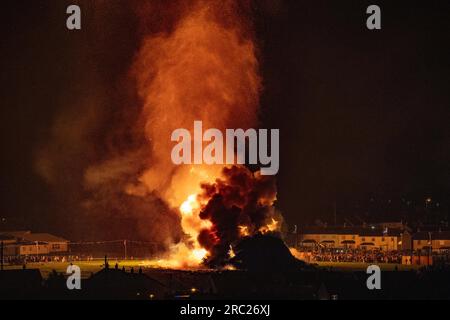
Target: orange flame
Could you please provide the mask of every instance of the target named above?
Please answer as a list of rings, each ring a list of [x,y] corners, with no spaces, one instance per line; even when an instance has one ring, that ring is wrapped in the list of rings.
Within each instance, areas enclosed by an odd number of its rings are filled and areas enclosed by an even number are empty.
[[[172,207],[179,210],[181,218],[181,225],[186,237],[181,243],[173,245],[167,257],[156,261],[158,266],[174,268],[196,267],[209,255],[208,251],[201,247],[197,239],[202,230],[212,230],[212,222],[198,217],[201,209],[208,199],[199,199],[202,182],[213,183],[223,169],[223,165],[194,165],[174,166],[170,156],[173,144],[170,140],[171,133],[178,128],[190,129],[195,120],[202,120],[204,127],[223,130],[227,128],[249,128],[257,125],[257,113],[261,80],[259,75],[254,43],[243,18],[238,15],[240,2],[233,0],[218,1],[212,0],[198,0],[189,3],[174,14],[179,17],[170,32],[163,32],[146,37],[137,55],[133,71],[135,76],[139,94],[144,103],[141,125],[145,127],[145,134],[152,148],[152,157],[147,168],[141,176],[137,185],[128,187],[128,193],[140,195],[156,192]]]
[[[210,229],[212,226],[212,222],[199,218],[199,213],[201,206],[196,194],[191,194],[181,205],[179,209],[181,216],[181,225],[188,238],[184,241],[172,247],[168,257],[165,259],[156,260],[159,267],[170,268],[193,268],[200,266],[202,262],[208,255],[208,251],[200,246],[197,238],[201,230],[206,229]]]
[[[245,237],[250,235],[250,233],[247,226],[241,225],[242,226],[238,226],[240,234],[243,237]]]
[[[261,230],[258,230],[262,233],[266,233],[271,232],[278,231],[280,226],[279,227],[279,222],[273,218],[271,218],[271,222],[259,229]]]

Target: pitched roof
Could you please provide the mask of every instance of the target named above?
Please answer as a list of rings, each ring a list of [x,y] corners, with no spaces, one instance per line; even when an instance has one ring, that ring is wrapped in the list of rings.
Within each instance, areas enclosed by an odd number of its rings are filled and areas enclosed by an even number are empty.
[[[36,244],[41,245],[48,245],[48,242],[36,241],[19,241],[21,242],[17,242],[16,244],[22,246],[36,246]]]
[[[0,232],[0,240],[2,241],[11,240],[15,240],[15,237],[11,235],[7,234],[1,234]]]
[[[430,232],[431,234],[431,239],[434,240],[450,240],[450,231],[441,231],[429,232],[421,231],[423,232],[418,232],[414,234],[413,234],[412,238],[415,240],[429,240],[430,238]]]
[[[69,242],[69,241],[63,238],[46,233],[32,233],[28,234],[29,233],[25,234],[21,237],[23,240],[35,242],[35,241],[42,242]]]
[[[1,231],[0,234],[2,235],[6,235],[11,236],[15,238],[22,238],[24,234],[29,234],[32,232],[30,231]]]
[[[371,237],[369,236],[376,237],[385,237],[396,236],[398,237],[402,233],[401,230],[388,228],[386,233],[384,229],[373,229],[365,228],[360,231],[359,235],[362,236]]]
[[[392,236],[399,236],[403,232],[399,229],[387,228],[387,232],[386,234],[385,229],[381,228],[359,227],[309,227],[300,231],[304,234],[327,234],[348,235],[371,236],[385,237]]]
[[[308,227],[300,231],[301,233],[306,234],[334,234],[349,235],[358,234],[360,228],[356,227]]]

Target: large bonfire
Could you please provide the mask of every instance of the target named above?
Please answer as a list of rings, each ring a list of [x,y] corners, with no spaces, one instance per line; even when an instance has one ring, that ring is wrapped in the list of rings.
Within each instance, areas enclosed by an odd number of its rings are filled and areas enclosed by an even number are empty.
[[[260,232],[275,231],[281,223],[272,205],[276,198],[276,190],[273,178],[254,173],[242,166],[206,165],[189,165],[175,166],[171,161],[170,155],[173,144],[170,140],[171,132],[178,128],[189,128],[195,120],[201,120],[205,127],[223,129],[230,128],[248,128],[256,126],[261,84],[252,33],[248,20],[241,14],[243,6],[234,1],[196,1],[180,11],[179,18],[171,31],[146,37],[136,59],[133,70],[137,80],[139,93],[144,102],[142,117],[146,135],[151,144],[152,154],[148,167],[141,176],[138,184],[128,186],[127,193],[139,194],[156,191],[172,207],[178,209],[181,216],[181,225],[185,236],[180,243],[173,245],[165,258],[158,260],[158,266],[175,268],[198,267],[203,264],[216,267],[224,265],[234,244],[241,238]]]

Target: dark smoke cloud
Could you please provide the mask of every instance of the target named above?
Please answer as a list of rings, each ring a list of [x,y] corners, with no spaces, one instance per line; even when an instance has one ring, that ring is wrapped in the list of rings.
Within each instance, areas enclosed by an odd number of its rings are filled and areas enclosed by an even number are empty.
[[[210,199],[200,213],[200,218],[210,220],[213,224],[213,229],[202,231],[199,236],[199,242],[210,251],[211,255],[206,263],[212,266],[222,266],[227,262],[230,245],[233,245],[242,238],[240,227],[245,226],[251,236],[260,232],[261,228],[271,223],[273,218],[281,222],[281,217],[276,211],[273,204],[276,199],[276,185],[274,176],[263,176],[258,173],[254,173],[245,167],[241,166],[233,166],[223,170],[222,177],[212,184],[206,184],[202,185],[203,193],[200,198]]]

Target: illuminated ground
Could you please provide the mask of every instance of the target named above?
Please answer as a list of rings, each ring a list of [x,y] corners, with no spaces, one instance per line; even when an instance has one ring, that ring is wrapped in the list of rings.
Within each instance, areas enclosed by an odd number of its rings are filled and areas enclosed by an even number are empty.
[[[157,268],[156,263],[149,260],[122,260],[118,261],[114,260],[109,262],[110,268],[114,268],[117,261],[120,269],[123,267],[129,272],[132,266],[135,272],[138,272],[140,266],[145,271],[151,269]],[[44,278],[48,277],[49,273],[55,270],[56,272],[65,274],[69,263],[65,262],[51,262],[47,263],[27,263],[27,269],[40,269],[41,273]],[[319,262],[317,265],[324,268],[332,268],[333,270],[344,271],[365,271],[370,264],[371,263],[333,262]],[[104,261],[102,260],[97,260],[93,261],[78,261],[73,263],[79,266],[82,272],[82,277],[87,278],[92,274],[102,269]],[[384,271],[393,271],[397,265],[398,271],[403,271],[416,270],[422,266],[411,266],[396,264],[379,263],[380,268]],[[12,269],[21,269],[23,266],[18,265],[14,266],[5,266],[5,270]]]
[[[47,263],[28,263],[26,267],[28,269],[40,269],[41,273],[44,278],[48,277],[49,273],[55,270],[56,272],[65,274],[68,266],[69,266],[69,262],[49,262]],[[133,267],[135,272],[138,272],[140,266],[143,270],[156,267],[151,261],[147,260],[121,260],[119,261],[113,260],[109,262],[110,268],[114,268],[116,261],[119,265],[119,268],[125,267],[126,271],[130,271],[131,267]],[[104,260],[95,260],[93,261],[79,261],[73,262],[73,264],[79,266],[81,270],[83,278],[87,278],[93,273],[97,272],[103,268]],[[12,266],[5,266],[4,270],[17,269],[22,269],[22,265],[16,265]]]

